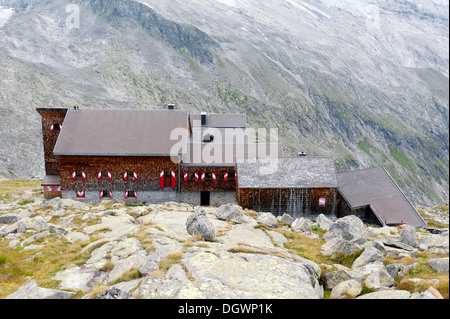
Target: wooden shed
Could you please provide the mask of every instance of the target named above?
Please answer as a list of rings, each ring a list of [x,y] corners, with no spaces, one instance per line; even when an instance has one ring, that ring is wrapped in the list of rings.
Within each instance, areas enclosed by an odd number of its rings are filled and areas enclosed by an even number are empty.
[[[277,216],[286,213],[295,218],[302,217],[313,218],[322,213],[334,219],[336,215],[336,201],[338,182],[333,159],[329,157],[300,156],[296,157],[288,157],[261,159],[249,159],[237,163],[237,172],[238,176],[237,187],[237,201],[242,207],[261,212],[270,212]]]
[[[338,202],[340,206],[339,217],[351,214],[358,216],[365,221],[383,226],[385,225],[394,226],[402,224],[408,224],[417,227],[427,226],[425,222],[383,166],[378,168],[361,169],[338,174],[339,184],[340,184],[339,191]]]

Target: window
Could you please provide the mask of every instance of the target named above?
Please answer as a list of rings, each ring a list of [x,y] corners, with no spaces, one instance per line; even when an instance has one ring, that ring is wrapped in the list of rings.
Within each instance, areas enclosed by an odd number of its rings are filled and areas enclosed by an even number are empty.
[[[110,180],[112,179],[112,175],[110,171],[101,171],[100,173],[99,171],[98,178],[100,180]]]
[[[86,172],[82,171],[73,171],[72,174],[72,179],[75,180],[86,180]]]
[[[193,173],[189,173],[189,181],[198,181],[199,177],[199,174],[195,172],[191,172]]]
[[[132,190],[128,190],[126,191],[125,192],[125,199],[128,199],[129,197],[133,197],[137,199],[137,192]]]
[[[62,125],[58,124],[52,124],[51,127],[51,131],[54,132],[60,132],[61,130]]]
[[[102,198],[106,198],[108,197],[112,199],[112,191],[105,190],[101,190],[103,191],[100,191],[100,196],[101,200]]]
[[[235,181],[236,174],[232,172],[228,174],[228,181]]]
[[[136,171],[125,171],[123,174],[124,180],[137,180],[137,176],[138,176]]]
[[[80,190],[79,189],[76,193],[77,198],[85,198],[85,192]]]

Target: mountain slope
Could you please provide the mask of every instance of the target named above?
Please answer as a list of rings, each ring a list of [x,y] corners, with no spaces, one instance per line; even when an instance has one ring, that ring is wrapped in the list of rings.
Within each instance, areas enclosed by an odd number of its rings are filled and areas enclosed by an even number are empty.
[[[100,108],[160,108],[169,103],[176,103],[177,107],[199,111],[245,112],[251,127],[277,127],[287,156],[302,151],[312,155],[333,155],[339,171],[381,165],[387,169],[413,202],[427,204],[448,200],[448,95],[448,3],[433,1],[341,1],[325,0],[316,2],[291,0],[281,1],[226,0],[174,1],[140,0],[42,1],[10,0],[0,3],[5,8],[14,8],[15,12],[0,20],[0,116],[2,121],[0,147],[0,173],[8,177],[41,174],[43,166],[39,119],[34,107],[53,106]],[[74,3],[79,10],[80,26],[70,26],[71,9]]]

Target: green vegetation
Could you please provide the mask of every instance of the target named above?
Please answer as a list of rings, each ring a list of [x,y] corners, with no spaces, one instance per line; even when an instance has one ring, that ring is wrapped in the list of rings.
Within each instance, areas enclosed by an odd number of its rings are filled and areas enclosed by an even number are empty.
[[[395,148],[391,145],[389,143],[388,148],[391,155],[399,164],[408,169],[412,169],[414,168],[413,166],[405,155],[400,151]]]
[[[365,152],[370,155],[371,154],[370,149],[371,149],[369,145],[368,145],[363,141],[359,141],[357,144],[358,147]]]

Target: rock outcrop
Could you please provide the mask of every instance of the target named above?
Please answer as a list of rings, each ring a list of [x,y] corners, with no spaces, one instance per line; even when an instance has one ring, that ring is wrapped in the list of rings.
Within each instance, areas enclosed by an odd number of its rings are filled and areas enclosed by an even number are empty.
[[[246,299],[286,298],[313,299],[323,298],[325,289],[329,291],[330,298],[413,298],[422,299],[440,297],[433,289],[412,294],[407,291],[393,290],[397,280],[418,269],[418,263],[408,264],[386,261],[418,254],[418,249],[406,243],[397,228],[373,228],[363,224],[355,215],[333,221],[321,217],[316,220],[321,229],[328,228],[322,238],[312,232],[311,221],[305,219],[293,223],[292,229],[283,222],[279,227],[278,220],[270,213],[261,213],[255,218],[243,213],[239,206],[229,205],[225,207],[194,207],[180,203],[128,207],[120,203],[105,202],[95,205],[85,204],[72,208],[78,204],[56,199],[30,204],[25,208],[4,205],[0,214],[0,242],[3,256],[14,249],[29,251],[31,261],[57,242],[76,245],[80,244],[79,256],[55,271],[50,279],[58,284],[56,289],[39,288],[33,277],[6,298],[33,298],[71,298],[77,294],[87,298],[112,299],[146,298],[221,299],[225,298]],[[348,266],[334,263],[320,265],[295,253],[290,245],[294,236],[316,240],[322,256],[332,260],[336,257],[355,258]],[[417,244],[428,245],[424,253],[438,247],[448,256],[448,235],[416,232]],[[430,259],[428,265],[438,273],[448,273],[448,257]],[[362,296],[363,287],[376,291]],[[98,291],[95,287],[105,287],[104,291]],[[58,246],[61,252],[65,246]],[[261,223],[269,227],[260,227]]]

